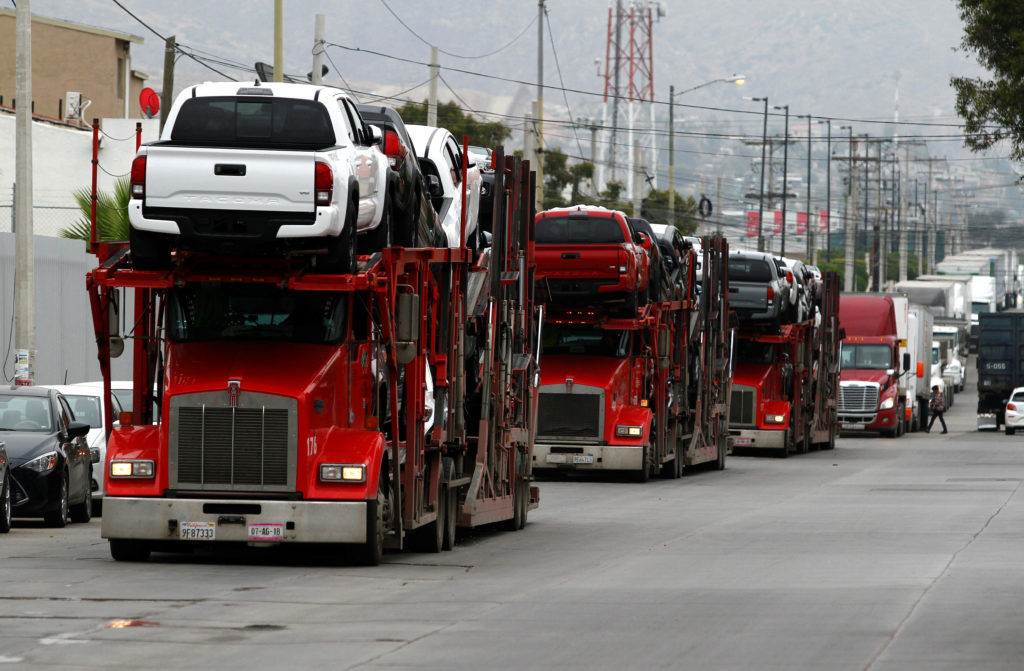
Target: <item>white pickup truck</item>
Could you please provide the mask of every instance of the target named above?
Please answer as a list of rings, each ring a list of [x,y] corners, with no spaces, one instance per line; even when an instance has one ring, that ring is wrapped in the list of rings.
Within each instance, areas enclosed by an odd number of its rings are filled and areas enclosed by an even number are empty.
[[[221,255],[312,254],[318,272],[350,273],[355,263],[356,231],[370,238],[368,248],[383,248],[391,236],[391,183],[396,177],[379,147],[381,131],[364,123],[349,96],[338,88],[306,84],[256,82],[252,84],[232,82],[203,83],[184,90],[173,104],[159,141],[141,147],[131,167],[131,200],[129,206],[131,256],[136,269],[161,269],[171,265],[170,249],[196,250]]]

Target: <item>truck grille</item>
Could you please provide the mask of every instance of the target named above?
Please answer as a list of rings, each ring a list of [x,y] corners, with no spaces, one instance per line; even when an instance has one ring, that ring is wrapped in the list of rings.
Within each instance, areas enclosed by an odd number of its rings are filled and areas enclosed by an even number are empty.
[[[756,426],[756,390],[752,387],[737,385],[733,385],[730,404],[729,415],[729,422],[730,426]]]
[[[576,386],[575,393],[553,392],[541,391],[539,395],[537,439],[602,440],[603,425],[604,397],[603,389]],[[564,389],[563,384],[549,386]]]
[[[171,405],[170,479],[172,488],[211,490],[293,491],[295,486],[296,428],[297,405],[295,400],[261,394],[241,393],[237,407],[229,407],[227,393],[216,392],[172,397]]]
[[[855,383],[849,384],[840,384],[838,409],[839,413],[873,413],[878,411],[879,386],[872,384],[859,384]]]

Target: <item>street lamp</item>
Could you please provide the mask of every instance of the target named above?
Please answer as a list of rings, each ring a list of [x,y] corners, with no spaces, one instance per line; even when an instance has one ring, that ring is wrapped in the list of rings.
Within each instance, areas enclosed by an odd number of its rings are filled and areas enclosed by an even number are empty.
[[[668,197],[669,219],[671,224],[675,226],[674,205],[675,196],[674,145],[674,103],[675,97],[716,83],[730,83],[741,85],[745,82],[745,75],[735,74],[730,77],[714,79],[692,87],[676,92],[674,86],[670,86],[669,105],[669,193]]]
[[[766,167],[767,126],[768,106],[768,96],[764,97],[743,97],[747,100],[764,103],[762,147],[759,201],[759,212],[757,229],[758,233],[758,251],[763,252],[764,248],[763,228],[762,227],[764,207],[764,182]]]
[[[830,172],[831,164],[831,119],[817,120],[817,124],[827,123],[827,170],[826,189],[827,193],[826,198],[826,223],[827,227],[826,256],[828,262],[831,262],[831,176]]]
[[[788,135],[789,104],[781,106],[773,106],[773,109],[785,111],[784,151],[784,166],[783,177],[782,200],[782,235],[780,256],[785,257],[786,226],[787,210],[788,180],[788,146],[789,142]]]

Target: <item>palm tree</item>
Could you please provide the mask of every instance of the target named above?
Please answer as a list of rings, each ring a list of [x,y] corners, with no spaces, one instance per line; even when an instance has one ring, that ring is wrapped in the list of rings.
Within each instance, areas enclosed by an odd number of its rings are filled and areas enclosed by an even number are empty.
[[[130,180],[126,176],[118,179],[115,183],[113,193],[99,192],[96,201],[97,237],[99,241],[128,241],[130,226],[127,209],[130,198]],[[92,202],[90,189],[82,188],[72,193],[83,215],[70,226],[59,231],[59,237],[89,241],[91,237],[91,214]]]

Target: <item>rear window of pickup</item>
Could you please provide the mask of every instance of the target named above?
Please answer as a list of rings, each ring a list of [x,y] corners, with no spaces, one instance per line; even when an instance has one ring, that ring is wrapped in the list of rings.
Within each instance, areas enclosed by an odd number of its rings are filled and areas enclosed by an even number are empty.
[[[314,101],[282,98],[265,99],[252,97],[197,97],[184,102],[177,116],[171,132],[171,142],[175,144],[228,147],[280,148],[285,149],[320,149],[334,146],[336,141],[329,115],[322,104]]]
[[[535,242],[541,244],[624,244],[625,239],[621,225],[616,219],[609,217],[546,217],[536,221]]]
[[[764,259],[731,257],[729,260],[729,267],[728,271],[730,280],[754,282],[770,282],[773,278],[768,264]]]

